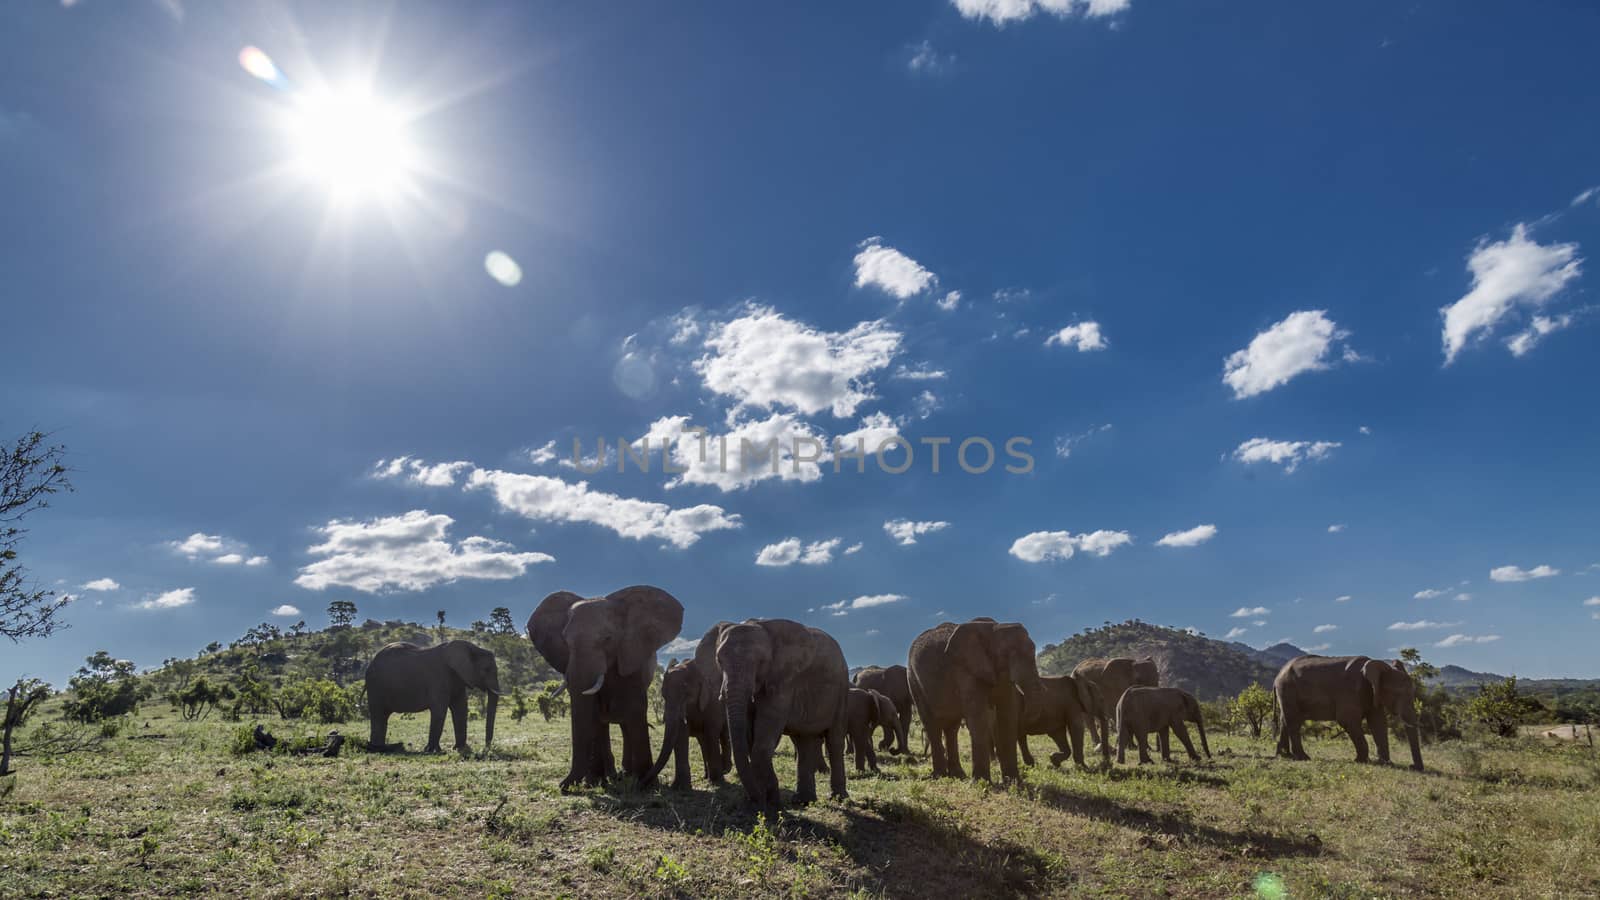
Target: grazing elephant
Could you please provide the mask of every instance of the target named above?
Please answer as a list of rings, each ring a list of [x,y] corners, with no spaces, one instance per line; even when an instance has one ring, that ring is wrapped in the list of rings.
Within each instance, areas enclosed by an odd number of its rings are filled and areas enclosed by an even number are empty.
[[[1300,656],[1284,664],[1273,683],[1281,722],[1277,753],[1299,760],[1309,759],[1302,746],[1301,729],[1305,721],[1336,721],[1354,742],[1357,762],[1368,762],[1368,749],[1362,726],[1364,720],[1371,731],[1380,763],[1390,763],[1387,715],[1392,714],[1399,718],[1405,727],[1412,758],[1412,769],[1423,770],[1413,679],[1399,660],[1385,661],[1359,656],[1345,657]]]
[[[677,665],[664,674],[661,688],[664,704],[665,735],[659,757],[645,779],[647,783],[654,779],[664,767],[669,756],[675,757],[675,774],[671,788],[684,791],[691,787],[689,752],[689,737],[698,738],[707,780],[714,784],[724,784],[724,776],[732,767],[731,747],[724,710],[716,698],[717,686],[707,690],[706,668],[699,659],[691,659]],[[713,655],[716,625],[711,635]]]
[[[1118,734],[1117,763],[1125,763],[1125,752],[1130,740],[1137,743],[1140,764],[1152,762],[1148,750],[1148,734],[1159,732],[1159,749],[1164,762],[1171,762],[1170,745],[1166,735],[1168,729],[1175,733],[1193,761],[1201,759],[1190,738],[1185,722],[1194,721],[1198,727],[1201,744],[1207,758],[1211,758],[1199,702],[1194,695],[1175,687],[1151,687],[1135,686],[1124,692],[1116,707],[1116,725]]]
[[[898,723],[893,733],[886,731],[878,749],[891,753],[909,754],[908,742],[912,711],[912,700],[906,666],[893,665],[888,667],[869,666],[859,671],[855,677],[855,684],[858,688],[877,691],[887,697],[895,706]]]
[[[879,771],[876,753],[871,741],[875,728],[882,727],[885,731],[885,744],[893,739],[899,728],[899,714],[890,698],[876,691],[850,687],[848,697],[847,752],[853,752],[857,773],[864,772],[868,766],[875,774]]]
[[[439,752],[446,710],[451,715],[457,751],[467,751],[468,688],[485,690],[488,694],[485,716],[485,750],[492,742],[500,690],[495,654],[463,639],[423,648],[408,642],[391,643],[379,650],[366,669],[365,680],[370,722],[369,749],[380,752],[397,748],[386,743],[389,714],[430,711],[429,737],[425,752]]]
[[[1027,741],[1027,735],[1041,734],[1051,736],[1059,751],[1051,755],[1051,766],[1058,766],[1070,756],[1078,767],[1085,767],[1085,729],[1099,716],[1101,733],[1106,733],[1107,723],[1100,713],[1104,707],[1098,686],[1089,680],[1065,675],[1041,677],[1042,690],[1037,694],[1024,698],[1020,716],[1020,732],[1017,737],[1018,749],[1024,763],[1030,766],[1035,765]],[[1101,747],[1106,765],[1110,760],[1110,742],[1102,742]]]
[[[642,585],[620,589],[602,598],[587,599],[563,590],[547,595],[527,621],[527,634],[545,660],[564,677],[570,700],[572,755],[569,772],[560,784],[563,792],[576,783],[598,784],[613,774],[609,725],[620,725],[624,742],[622,773],[645,782],[653,764],[648,732],[648,688],[654,675],[657,651],[676,636],[682,627],[683,607],[676,598],[660,588]]]
[[[718,673],[734,763],[752,805],[773,812],[782,804],[772,757],[781,738],[787,734],[795,744],[797,757],[797,784],[793,800],[799,805],[816,801],[815,777],[826,745],[832,797],[847,800],[844,745],[847,728],[849,678],[844,656],[836,641],[822,630],[784,619],[752,619],[738,624],[722,623],[717,626],[713,658]],[[708,632],[701,645],[703,649],[713,633]]]
[[[1134,686],[1156,687],[1160,685],[1158,666],[1152,658],[1146,657],[1136,660],[1129,657],[1095,658],[1083,660],[1074,669],[1073,676],[1088,679],[1099,687],[1102,700],[1102,707],[1099,718],[1101,722],[1114,718],[1116,706],[1125,690]],[[1102,729],[1100,734],[1094,734],[1095,721],[1090,722],[1090,733],[1097,743],[1109,745],[1112,738]]]
[[[1030,696],[1042,690],[1032,641],[1024,626],[1016,623],[999,623],[989,618],[977,618],[964,624],[943,623],[922,633],[913,641],[908,655],[909,683],[915,706],[929,737],[934,777],[965,777],[959,761],[958,734],[963,722],[968,727],[975,777],[991,781],[990,754],[997,743],[1003,779],[1019,779],[1015,740],[1021,700],[1018,689]]]

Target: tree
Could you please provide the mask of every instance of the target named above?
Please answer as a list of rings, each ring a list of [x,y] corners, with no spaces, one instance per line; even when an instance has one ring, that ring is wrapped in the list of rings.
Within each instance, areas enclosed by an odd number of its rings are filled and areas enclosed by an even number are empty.
[[[330,627],[334,629],[341,629],[348,628],[353,624],[358,612],[356,605],[352,602],[347,600],[334,600],[327,609]]]
[[[1480,686],[1478,693],[1471,698],[1467,705],[1467,716],[1488,726],[1500,737],[1516,736],[1519,725],[1544,712],[1544,707],[1536,698],[1520,693],[1515,675],[1503,681]]]
[[[1243,689],[1229,704],[1229,713],[1231,717],[1248,725],[1252,738],[1260,738],[1263,724],[1273,713],[1275,704],[1273,695],[1258,683],[1252,683]]]
[[[306,632],[307,627],[304,620],[299,620],[291,626],[289,632],[292,637],[297,639],[303,636]]]
[[[21,726],[32,709],[50,695],[50,685],[36,679],[22,678],[9,688],[3,723],[3,734],[0,738],[0,777],[10,774],[14,771],[10,766],[13,749],[13,731]]]
[[[1417,648],[1407,647],[1400,650],[1400,658],[1413,678],[1416,687],[1415,696],[1415,705],[1418,715],[1419,729],[1424,740],[1429,742],[1460,737],[1462,705],[1450,696],[1447,690],[1440,684],[1432,683],[1439,675],[1439,668],[1426,662]]]
[[[121,716],[134,710],[144,696],[132,662],[113,658],[103,649],[86,659],[86,663],[69,682],[69,690],[72,695],[64,704],[63,712],[66,717],[80,722],[91,723]]]
[[[437,643],[443,643],[445,639],[445,633],[446,611],[441,609],[436,612],[438,625],[437,629],[438,639]]]
[[[510,611],[507,607],[496,607],[491,611],[488,632],[494,634],[514,635],[518,633]]]
[[[218,703],[232,699],[236,696],[232,687],[228,685],[213,686],[205,676],[201,676],[185,689],[173,692],[169,696],[169,702],[180,711],[185,720],[203,720]]]
[[[68,601],[54,592],[31,587],[24,568],[17,563],[17,548],[26,532],[17,524],[29,513],[47,507],[49,497],[59,492],[72,490],[67,469],[62,463],[64,448],[58,445],[47,445],[45,433],[34,431],[20,437],[10,447],[0,447],[0,516],[0,634],[15,642],[27,637],[47,637],[62,625],[55,617]]]

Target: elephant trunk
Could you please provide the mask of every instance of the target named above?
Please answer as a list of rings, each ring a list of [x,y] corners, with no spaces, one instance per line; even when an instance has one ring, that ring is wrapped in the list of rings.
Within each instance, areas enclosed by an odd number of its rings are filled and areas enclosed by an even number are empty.
[[[679,733],[686,727],[682,719],[669,716],[665,723],[663,742],[657,758],[643,779],[641,784],[652,784],[661,772],[677,746],[679,739]]]
[[[1419,771],[1423,771],[1423,765],[1420,747],[1420,731],[1418,725],[1414,723],[1404,723],[1412,758],[1412,769]]]
[[[1202,714],[1197,719],[1197,724],[1202,747],[1207,758],[1211,758],[1211,755],[1208,744],[1204,722]]]
[[[493,740],[496,718],[500,695],[496,690],[489,690],[485,710],[485,736],[484,749],[488,750]]]
[[[753,692],[749,674],[727,672],[724,693],[724,703],[733,760],[741,782],[752,797],[759,796],[765,786],[758,786],[751,757],[751,736],[749,714]]]

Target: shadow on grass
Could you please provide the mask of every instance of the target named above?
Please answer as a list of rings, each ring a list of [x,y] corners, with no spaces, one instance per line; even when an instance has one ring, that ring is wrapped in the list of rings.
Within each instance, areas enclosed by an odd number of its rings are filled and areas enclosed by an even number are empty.
[[[1180,842],[1202,844],[1224,852],[1241,856],[1274,858],[1317,856],[1323,852],[1322,841],[1313,835],[1295,836],[1269,833],[1254,829],[1234,831],[1199,823],[1179,814],[1149,811],[1104,797],[1080,794],[1052,785],[1040,785],[1034,793],[1038,800],[1065,812],[1151,834],[1168,836]]]

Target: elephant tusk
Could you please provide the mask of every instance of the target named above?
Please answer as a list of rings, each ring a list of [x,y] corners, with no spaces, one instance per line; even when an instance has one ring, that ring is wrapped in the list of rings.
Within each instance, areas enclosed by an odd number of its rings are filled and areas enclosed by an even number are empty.
[[[602,672],[592,687],[587,690],[583,691],[583,695],[592,695],[598,692],[602,687],[604,680],[604,673]]]

